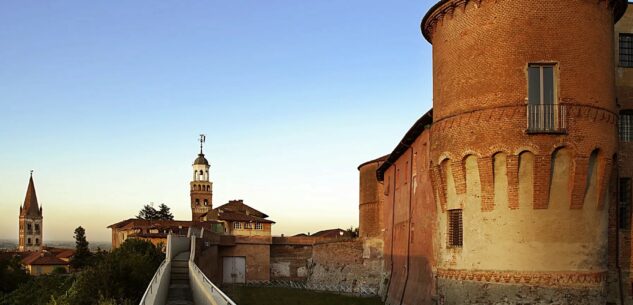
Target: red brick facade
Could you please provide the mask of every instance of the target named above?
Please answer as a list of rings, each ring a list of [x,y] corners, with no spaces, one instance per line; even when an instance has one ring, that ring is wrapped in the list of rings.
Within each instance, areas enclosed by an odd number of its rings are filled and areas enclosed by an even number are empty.
[[[625,1],[545,1],[442,0],[429,11],[422,22],[423,35],[433,44],[434,103],[431,122],[416,130],[416,124],[377,172],[385,193],[382,213],[385,260],[384,269],[388,282],[385,294],[387,304],[470,304],[474,302],[495,302],[525,296],[572,304],[602,304],[613,301],[612,277],[626,256],[626,274],[630,274],[630,228],[626,234],[618,233],[617,178],[616,170],[626,168],[613,162],[620,151],[619,163],[626,159],[617,139],[619,110],[616,101],[633,108],[631,84],[626,82],[616,84],[614,38],[614,23],[622,17],[627,5]],[[534,105],[530,69],[535,64],[552,70],[551,103],[544,103],[544,71],[540,75],[540,102]],[[449,245],[447,234],[463,225],[463,245]],[[447,210],[463,209],[457,228],[447,218]],[[548,127],[538,126],[531,120],[547,116],[550,121]]]

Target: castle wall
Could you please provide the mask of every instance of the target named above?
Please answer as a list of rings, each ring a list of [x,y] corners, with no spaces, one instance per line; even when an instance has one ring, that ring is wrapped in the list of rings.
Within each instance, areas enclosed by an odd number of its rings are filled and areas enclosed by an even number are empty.
[[[378,294],[381,282],[382,258],[382,241],[378,239],[354,239],[356,240],[326,242],[314,244],[313,253],[309,266],[307,287],[314,290],[321,290],[362,295],[374,295]]]
[[[359,237],[366,238],[372,238],[381,236],[384,223],[382,211],[384,203],[383,186],[376,178],[376,169],[382,164],[383,158],[371,161],[359,166],[359,180],[360,184],[359,189]]]
[[[574,102],[583,105],[604,107],[603,97],[613,97],[613,12],[604,1],[594,1],[576,0],[560,2],[548,1],[460,1],[450,0],[433,11],[423,26],[433,45],[434,122],[456,115],[483,109],[523,105],[527,94],[526,66],[527,62],[559,62],[564,72],[560,76],[559,96],[563,98],[574,97]]]
[[[314,238],[290,237],[273,237],[273,242],[271,246],[271,280],[292,281],[307,281],[308,275],[309,262],[313,254],[313,250]]]
[[[422,25],[425,36],[433,45],[434,102],[430,155],[438,215],[437,236],[437,299],[444,304],[467,304],[476,300],[518,302],[522,293],[545,301],[579,304],[576,299],[589,304],[605,303],[609,217],[607,196],[614,154],[617,148],[613,53],[613,5],[622,3],[599,1],[468,1],[448,0],[440,3],[427,14]],[[528,68],[529,64],[549,64],[553,71],[552,108],[555,128],[528,130]],[[459,243],[454,244],[448,239],[452,230],[459,230],[449,222],[449,210],[454,215],[462,214]],[[536,113],[544,117],[544,112],[538,108]]]
[[[384,238],[384,284],[383,294],[386,304],[433,304],[433,298],[435,294],[435,282],[433,272],[436,263],[437,233],[436,209],[433,194],[429,164],[429,130],[422,133],[405,153],[384,174],[384,192],[385,200],[383,215],[385,221]]]
[[[621,295],[626,304],[633,304],[633,274],[631,274],[631,246],[632,242],[631,221],[631,207],[625,210],[619,211],[618,178],[633,178],[633,142],[619,141],[617,171],[613,176],[611,204],[609,230],[609,301],[616,302]],[[616,97],[620,111],[633,110],[633,68],[620,67],[619,62],[619,46],[614,49],[616,68]],[[633,10],[629,3],[629,8],[625,14],[615,26],[614,40],[617,47],[620,33],[633,34]],[[623,226],[619,225],[619,217],[630,225]]]

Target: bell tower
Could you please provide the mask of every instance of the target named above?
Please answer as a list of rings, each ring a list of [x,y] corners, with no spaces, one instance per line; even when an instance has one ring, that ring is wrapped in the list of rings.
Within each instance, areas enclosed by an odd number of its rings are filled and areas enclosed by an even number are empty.
[[[200,221],[200,217],[212,210],[212,183],[209,177],[209,170],[210,166],[203,152],[203,145],[206,139],[205,135],[201,134],[199,139],[200,143],[200,152],[192,165],[193,169],[193,175],[192,180],[190,183],[190,192],[192,215],[192,221]]]
[[[19,243],[18,250],[22,252],[25,251],[39,251],[42,247],[43,225],[42,209],[38,204],[37,198],[32,175],[33,171],[31,171],[31,174],[24,203],[20,208],[19,221]]]

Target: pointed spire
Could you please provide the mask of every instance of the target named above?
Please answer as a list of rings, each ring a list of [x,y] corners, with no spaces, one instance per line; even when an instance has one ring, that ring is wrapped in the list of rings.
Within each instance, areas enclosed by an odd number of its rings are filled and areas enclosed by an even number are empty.
[[[23,207],[21,211],[23,216],[41,216],[40,211],[38,204],[37,198],[32,175],[33,171],[31,169],[31,173]]]

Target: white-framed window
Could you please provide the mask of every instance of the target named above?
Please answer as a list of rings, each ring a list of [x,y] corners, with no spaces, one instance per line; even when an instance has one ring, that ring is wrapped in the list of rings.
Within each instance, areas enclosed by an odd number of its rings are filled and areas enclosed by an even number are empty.
[[[255,224],[255,229],[258,230],[263,230],[263,224],[258,222],[256,223]]]
[[[242,227],[242,223],[240,222],[234,222],[233,225],[234,229],[241,229]]]
[[[247,229],[252,229],[252,223],[248,222],[246,222],[244,228]]]

